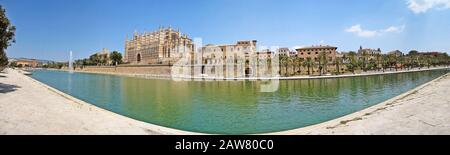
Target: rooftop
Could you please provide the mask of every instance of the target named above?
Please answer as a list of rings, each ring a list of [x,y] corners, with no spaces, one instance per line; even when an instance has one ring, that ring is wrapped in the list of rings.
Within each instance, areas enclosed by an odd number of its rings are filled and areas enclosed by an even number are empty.
[[[297,49],[297,50],[302,49],[326,49],[333,48],[337,49],[338,48],[333,46],[327,45],[320,45],[316,46],[309,46],[298,48]]]

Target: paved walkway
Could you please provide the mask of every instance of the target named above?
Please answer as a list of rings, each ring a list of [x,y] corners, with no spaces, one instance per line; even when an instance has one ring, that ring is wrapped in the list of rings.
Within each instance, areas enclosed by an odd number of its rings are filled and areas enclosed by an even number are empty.
[[[450,135],[450,73],[401,95],[367,109],[327,122],[312,126],[284,132],[272,133],[273,134],[298,134],[327,135],[331,134],[344,135],[374,135],[433,135],[437,134],[444,135]]]

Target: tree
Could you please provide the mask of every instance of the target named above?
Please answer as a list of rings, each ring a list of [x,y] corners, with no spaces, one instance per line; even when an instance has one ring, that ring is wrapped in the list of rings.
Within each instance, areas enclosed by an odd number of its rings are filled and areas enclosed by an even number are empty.
[[[5,50],[1,50],[0,53],[0,71],[2,71],[7,64],[8,66],[8,59],[5,52],[3,51]]]
[[[380,71],[380,67],[378,66],[382,65],[382,55],[378,53],[377,55],[376,53],[376,67],[377,71]]]
[[[440,65],[447,66],[449,65],[449,62],[450,58],[447,53],[444,53],[439,56],[440,58]]]
[[[418,55],[419,52],[416,50],[412,50],[407,54],[410,55]]]
[[[389,64],[389,68],[392,68],[393,65],[395,67],[395,71],[397,71],[397,58],[394,54],[390,54],[387,56]]]
[[[432,57],[430,56],[426,56],[425,60],[426,58],[426,64],[428,69],[429,69],[432,63]]]
[[[347,69],[353,73],[354,74],[355,74],[355,70],[359,65],[358,61],[356,57],[356,53],[354,52],[349,52],[349,58],[350,62],[347,65]]]
[[[279,64],[285,67],[285,76],[288,76],[288,69],[289,61],[290,61],[288,56],[284,55],[281,55],[280,57],[280,61],[281,63]]]
[[[419,69],[423,68],[424,67],[426,63],[426,59],[425,56],[419,56],[417,60],[418,62]]]
[[[308,71],[308,75],[311,75],[311,71],[310,68],[312,67],[313,63],[312,59],[309,57],[307,57],[306,62],[305,60],[303,66],[306,66]]]
[[[117,66],[118,64],[122,63],[122,57],[121,53],[117,52],[118,51],[114,51],[110,54],[110,58],[113,64]]]
[[[17,67],[17,62],[13,61],[15,62],[12,62],[10,63],[10,67]]]
[[[405,58],[402,56],[398,57],[396,56],[397,63],[399,64],[400,68],[400,70],[403,70],[404,68]]]
[[[83,61],[82,59],[78,60],[75,60],[75,68],[81,68],[81,70],[84,66]]]
[[[411,55],[413,54],[408,54],[409,58],[410,56],[410,61],[411,65],[410,63],[410,68],[417,67],[419,67],[419,61],[418,63],[419,56],[415,54]]]
[[[365,49],[362,54],[362,57],[363,59],[361,63],[362,63],[362,66],[361,67],[364,72],[368,71],[367,70],[367,65],[369,57],[369,54]]]
[[[368,64],[367,67],[369,70],[374,70],[377,65],[377,63],[375,59],[370,59]]]
[[[8,63],[8,59],[6,55],[6,49],[12,44],[10,43],[15,43],[15,39],[14,39],[16,27],[11,24],[9,20],[6,16],[6,12],[0,4],[0,70],[4,70],[3,69]]]
[[[288,62],[287,67],[287,72],[289,73],[288,76],[291,76],[293,74],[291,73],[290,74],[289,68],[291,68],[291,72],[293,67],[294,63],[293,58],[292,58],[288,56],[287,59],[287,64]]]
[[[297,69],[298,64],[297,66],[298,63],[298,59],[297,61],[298,58],[296,57],[292,57],[294,58],[291,58],[293,70],[293,72],[294,75],[298,72],[296,71]]]
[[[297,66],[298,64],[298,69],[299,67],[298,72],[299,73],[301,73],[301,68],[303,65],[303,63],[304,59],[302,58],[297,57],[295,58],[296,64]]]
[[[439,62],[439,61],[438,57],[434,56],[432,56],[431,59],[431,65],[432,63],[433,67],[436,67]]]
[[[321,77],[323,73],[326,72],[328,63],[327,54],[326,52],[321,52],[320,54],[319,52],[318,60],[320,75]]]
[[[335,74],[338,75],[340,74],[340,67],[342,59],[340,57],[336,57],[335,62],[336,69]]]
[[[89,59],[92,63],[93,65],[97,65],[101,64],[101,59],[98,54],[94,54],[90,56]]]
[[[100,64],[102,65],[106,65],[109,59],[107,55],[108,54],[102,54],[100,55],[99,56],[100,60]]]

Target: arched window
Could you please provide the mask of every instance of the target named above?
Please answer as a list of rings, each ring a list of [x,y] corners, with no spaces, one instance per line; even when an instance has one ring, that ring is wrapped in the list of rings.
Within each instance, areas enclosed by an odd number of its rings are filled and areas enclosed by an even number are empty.
[[[141,55],[139,54],[137,54],[137,62],[140,62],[141,60]]]

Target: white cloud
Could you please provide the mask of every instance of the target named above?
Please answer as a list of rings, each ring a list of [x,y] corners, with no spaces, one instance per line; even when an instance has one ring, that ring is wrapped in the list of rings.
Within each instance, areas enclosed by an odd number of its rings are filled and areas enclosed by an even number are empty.
[[[377,32],[375,31],[368,30],[364,30],[360,27],[362,26],[358,24],[359,25],[355,25],[347,29],[346,28],[346,32],[355,33],[359,36],[362,37],[373,37],[377,35]]]
[[[386,33],[398,33],[403,32],[403,31],[405,27],[404,25],[402,26],[392,26],[385,29],[377,30],[368,30],[362,29],[360,24],[359,24],[352,26],[344,31],[347,31],[345,32],[355,33],[357,36],[362,37],[368,38],[373,37],[380,36]]]
[[[409,9],[411,9],[414,13],[418,14],[420,13],[424,13],[431,9],[435,8],[440,9],[449,9],[450,7],[450,0],[408,0],[407,2]]]
[[[399,33],[399,32],[403,32],[403,31],[405,27],[405,25],[401,25],[403,26],[395,27],[397,26],[392,26],[382,31],[386,33],[392,32]]]
[[[289,49],[295,51],[295,49],[297,49],[302,48],[307,46],[304,45],[297,45],[299,46],[294,46],[291,48]]]

